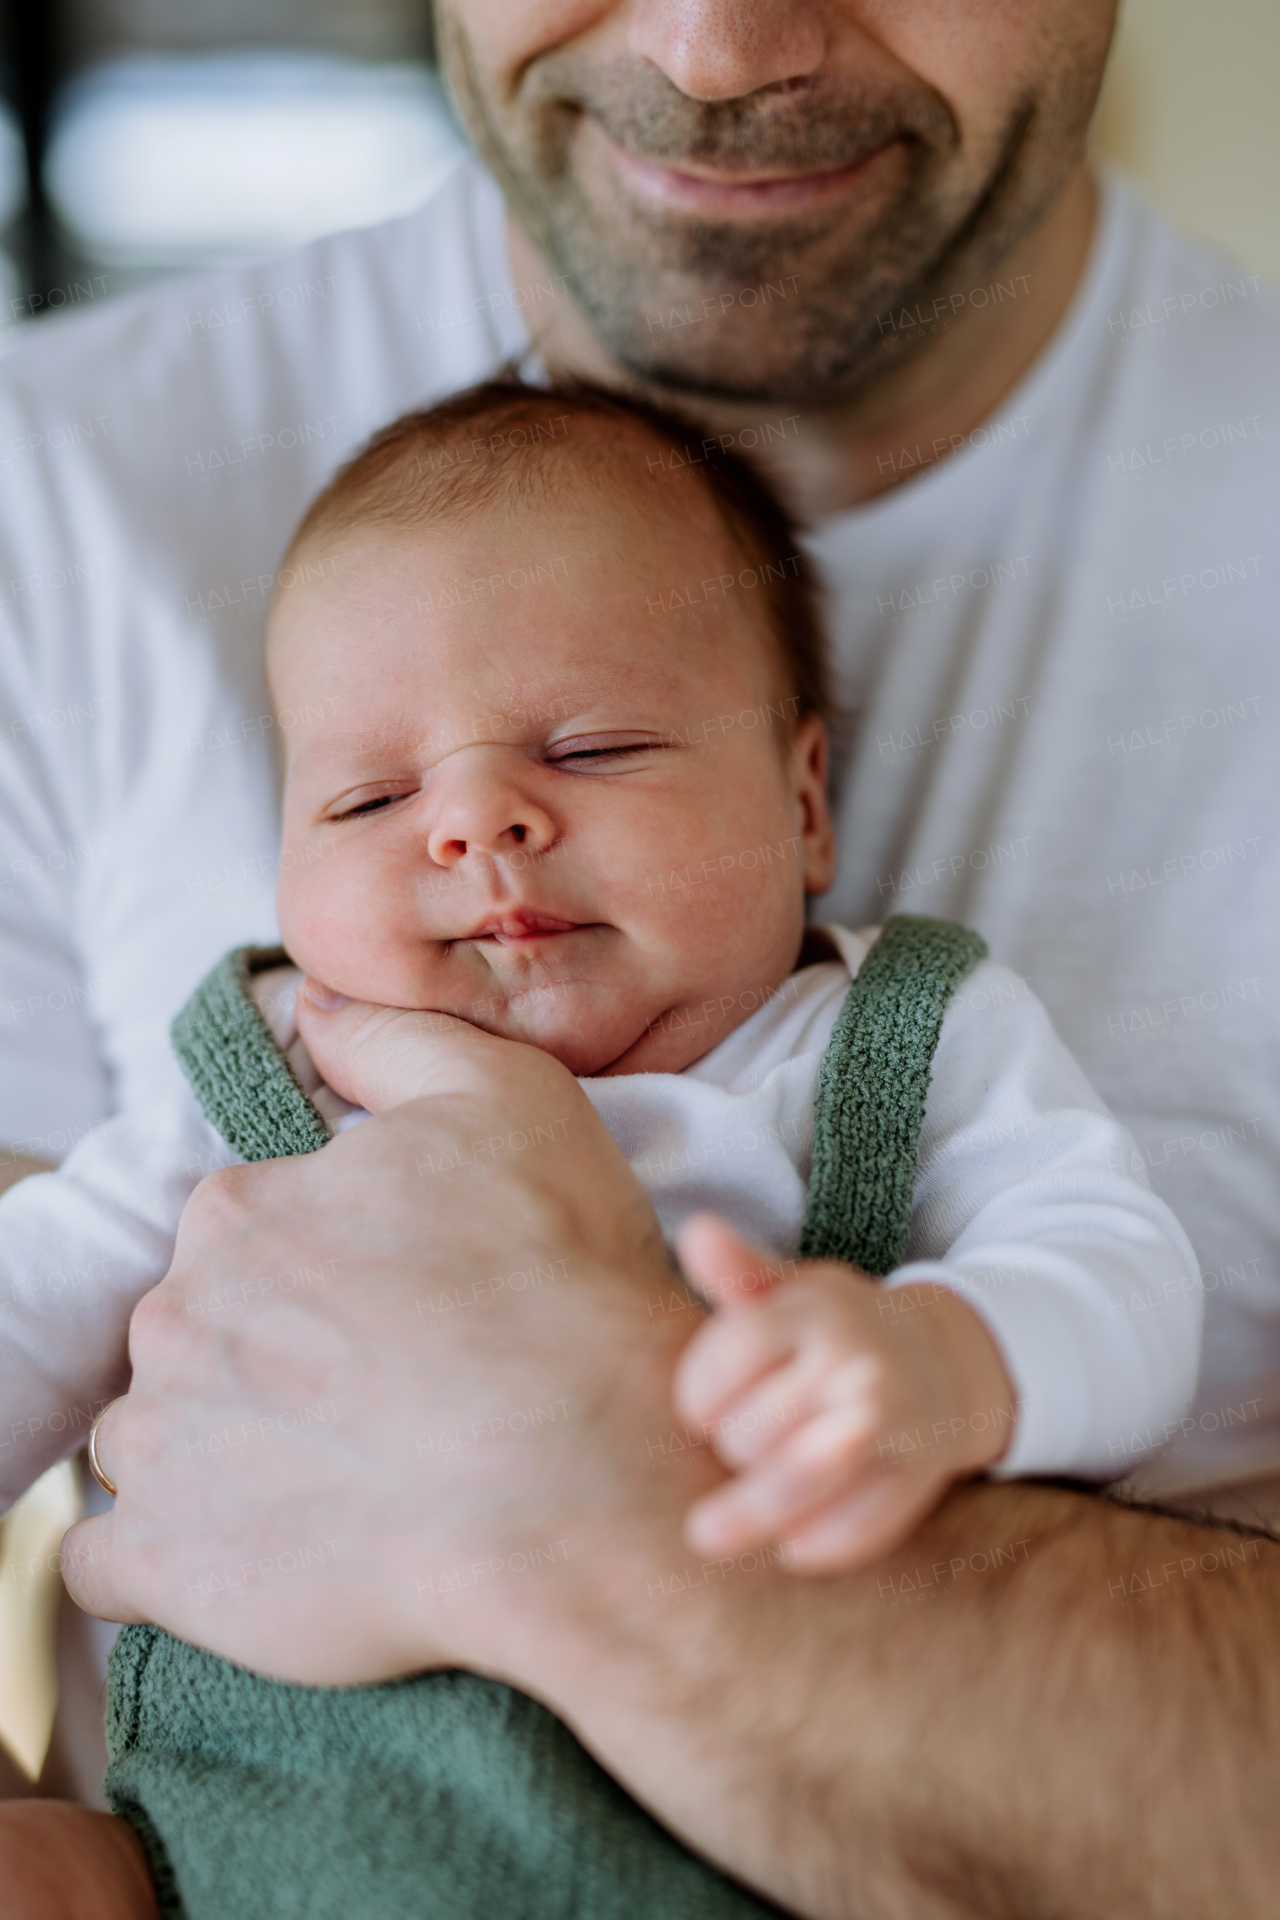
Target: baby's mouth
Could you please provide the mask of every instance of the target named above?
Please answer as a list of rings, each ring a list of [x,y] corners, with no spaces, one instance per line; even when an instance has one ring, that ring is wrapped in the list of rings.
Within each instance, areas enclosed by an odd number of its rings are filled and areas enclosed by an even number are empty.
[[[492,915],[463,937],[472,940],[493,940],[501,944],[521,944],[578,930],[579,923],[529,909],[516,909],[504,913]]]

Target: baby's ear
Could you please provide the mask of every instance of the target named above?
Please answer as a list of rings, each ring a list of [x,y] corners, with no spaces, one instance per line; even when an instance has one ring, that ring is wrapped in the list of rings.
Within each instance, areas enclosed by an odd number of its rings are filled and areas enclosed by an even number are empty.
[[[796,724],[788,749],[788,774],[801,816],[801,859],[805,893],[822,894],[831,885],[836,865],[836,846],[828,796],[829,743],[826,725],[820,714],[808,713]]]

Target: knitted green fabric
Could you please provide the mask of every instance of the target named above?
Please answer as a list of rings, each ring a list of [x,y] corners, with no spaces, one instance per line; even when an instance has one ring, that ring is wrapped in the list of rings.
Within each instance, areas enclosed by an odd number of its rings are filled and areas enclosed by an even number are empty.
[[[162,1914],[197,1920],[606,1920],[761,1920],[778,1912],[681,1846],[622,1790],[551,1713],[521,1693],[465,1672],[445,1672],[365,1689],[309,1689],[263,1680],[152,1627],[124,1628],[112,1654],[108,1711],[108,1803],[137,1826],[149,1856]]]
[[[284,949],[246,947],[228,953],[209,973],[171,1025],[172,1044],[208,1120],[246,1162],[314,1151],[325,1145],[331,1135],[321,1115],[302,1090],[249,991],[250,977],[269,968],[290,964]]]
[[[493,1920],[746,1920],[778,1911],[687,1850],[632,1800],[547,1709],[515,1690],[468,1673],[446,1671],[364,1689],[308,1689],[261,1678],[152,1627],[123,1628],[109,1671],[107,1799],[143,1838],[165,1920]],[[956,983],[985,950],[974,935],[924,919],[890,921],[847,995],[818,1079],[814,1163],[803,1248],[882,1273],[908,1233],[916,1147],[932,1055],[947,1001]],[[174,1042],[209,1119],[247,1160],[312,1149],[328,1137],[323,1121],[290,1072],[245,988],[252,973],[285,960],[277,950],[244,949],[218,964],[174,1025]],[[857,1225],[851,1230],[838,1196],[857,1195]],[[846,1073],[856,1078],[856,1098],[841,1097]]]
[[[804,1258],[839,1258],[879,1278],[901,1262],[910,1227],[918,1140],[923,1121],[931,1067],[947,1005],[957,985],[989,951],[981,936],[950,923],[913,916],[894,916],[885,926],[853,981],[820,1067],[815,1109],[813,1161],[806,1217],[798,1253]]]

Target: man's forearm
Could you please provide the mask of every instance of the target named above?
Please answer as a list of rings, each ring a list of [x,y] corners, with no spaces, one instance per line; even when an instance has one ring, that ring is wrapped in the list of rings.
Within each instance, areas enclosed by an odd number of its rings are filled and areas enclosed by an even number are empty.
[[[689,1844],[790,1909],[826,1920],[1030,1919],[1033,1915],[1252,1919],[1273,1912],[1280,1884],[1280,1842],[1272,1787],[1280,1757],[1280,1546],[1044,1487],[975,1485],[957,1493],[901,1552],[868,1573],[816,1582],[744,1562],[728,1568],[660,1548],[656,1532],[636,1553],[619,1543],[608,1584],[588,1578],[563,1636],[546,1636],[542,1670],[522,1677],[571,1723],[604,1764]]]

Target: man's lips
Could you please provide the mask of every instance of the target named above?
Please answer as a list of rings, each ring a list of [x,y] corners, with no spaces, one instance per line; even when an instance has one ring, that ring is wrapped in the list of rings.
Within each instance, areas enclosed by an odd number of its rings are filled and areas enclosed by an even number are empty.
[[[629,185],[670,208],[711,215],[760,217],[818,207],[858,186],[874,164],[900,143],[892,138],[858,160],[837,168],[802,172],[761,169],[736,173],[689,162],[677,167],[643,158],[617,145],[596,125],[596,132]]]
[[[577,930],[581,923],[527,909],[516,909],[504,913],[491,915],[461,938],[474,940],[491,939],[504,944],[512,944],[561,934]]]

